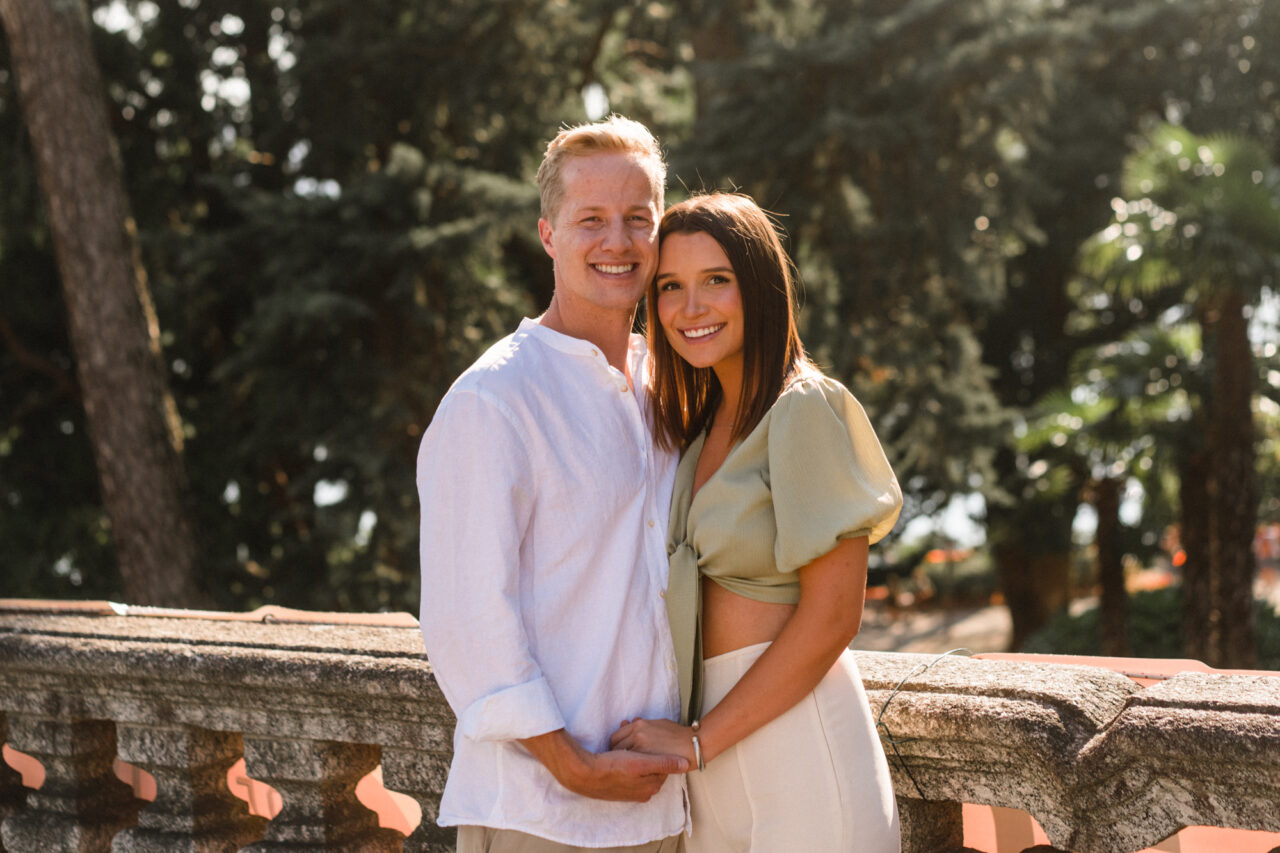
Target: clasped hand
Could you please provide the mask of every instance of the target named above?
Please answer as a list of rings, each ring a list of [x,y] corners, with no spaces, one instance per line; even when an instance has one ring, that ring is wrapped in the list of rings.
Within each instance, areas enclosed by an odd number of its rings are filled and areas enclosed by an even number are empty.
[[[610,737],[610,749],[631,751],[659,755],[683,756],[690,763],[690,767],[696,767],[696,759],[692,741],[693,729],[666,719],[635,719],[624,722]]]
[[[670,774],[684,773],[687,769],[686,763],[677,755],[656,755],[620,750],[613,750],[591,756],[588,761],[590,769],[585,777],[574,781],[562,780],[572,790],[582,795],[600,799],[644,802],[656,795]]]
[[[521,744],[552,773],[556,780],[567,789],[583,796],[606,800],[647,801],[660,790],[668,775],[686,772],[690,763],[679,754],[655,754],[616,749],[601,753],[590,753],[562,729],[520,740]]]

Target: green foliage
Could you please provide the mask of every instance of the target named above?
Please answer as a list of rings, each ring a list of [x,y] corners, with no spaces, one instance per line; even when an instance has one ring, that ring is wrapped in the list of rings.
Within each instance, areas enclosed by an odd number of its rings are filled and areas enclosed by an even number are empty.
[[[1164,659],[1185,657],[1182,645],[1181,621],[1182,617],[1182,587],[1173,587],[1130,594],[1127,603],[1127,636],[1132,656]],[[1030,653],[1085,655],[1101,655],[1100,613],[1095,606],[1075,615],[1062,611],[1028,640],[1022,651]],[[1259,601],[1255,609],[1258,641],[1258,669],[1280,670],[1280,614],[1272,607]]]
[[[342,610],[407,607],[416,581],[416,499],[412,464],[418,440],[442,392],[484,344],[504,334],[530,306],[528,295],[499,285],[518,276],[506,248],[533,231],[537,196],[525,185],[455,166],[424,168],[420,153],[394,148],[390,167],[352,184],[339,198],[284,196],[225,187],[225,204],[240,221],[181,255],[173,293],[185,304],[171,354],[184,365],[175,385],[188,412],[190,464],[204,514],[202,526],[222,548],[209,551],[210,571],[224,579],[228,605],[237,601],[293,600]]]
[[[246,607],[265,602],[334,609],[416,609],[417,590],[415,458],[418,438],[452,378],[521,315],[538,312],[550,294],[550,265],[536,237],[537,199],[530,177],[541,145],[562,121],[584,118],[577,94],[595,62],[590,34],[614,20],[614,4],[471,2],[249,4],[234,0],[203,0],[184,4],[97,3],[95,37],[160,320],[170,377],[186,432],[185,454],[208,586],[224,607]],[[0,228],[0,317],[13,332],[0,348],[0,483],[8,511],[0,515],[0,549],[7,553],[2,595],[119,596],[78,399],[58,386],[46,364],[72,373],[49,244],[10,75],[0,54],[0,118],[5,190]]]
[[[1192,288],[1194,296],[1203,300],[1214,287],[1230,285],[1246,289],[1248,302],[1256,302],[1260,288],[1274,286],[1280,266],[1280,169],[1270,159],[1264,146],[1257,141],[1228,135],[1198,136],[1181,127],[1162,125],[1152,130],[1146,143],[1127,160],[1122,189],[1126,197],[1113,199],[1114,221],[1085,246],[1082,271],[1110,285],[1119,295],[1148,295],[1170,287]]]

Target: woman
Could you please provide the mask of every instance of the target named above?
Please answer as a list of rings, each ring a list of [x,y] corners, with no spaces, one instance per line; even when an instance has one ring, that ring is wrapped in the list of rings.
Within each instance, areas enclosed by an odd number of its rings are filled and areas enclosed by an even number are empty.
[[[843,386],[820,373],[803,352],[794,324],[792,268],[770,219],[749,197],[711,193],[668,209],[661,223],[659,271],[647,295],[647,319],[655,370],[654,403],[660,442],[683,450],[673,495],[668,540],[671,568],[668,603],[680,672],[685,725],[666,720],[628,720],[611,738],[614,747],[686,756],[697,770],[687,775],[694,819],[689,853],[808,851],[898,851],[898,818],[887,766],[849,644],[859,628],[865,592],[868,544],[888,533],[901,507],[901,491],[862,408]]]

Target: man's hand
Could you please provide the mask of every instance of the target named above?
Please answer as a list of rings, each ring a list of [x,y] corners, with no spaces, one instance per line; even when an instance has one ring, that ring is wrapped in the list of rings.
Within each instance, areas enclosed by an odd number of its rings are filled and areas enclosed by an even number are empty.
[[[689,765],[686,759],[671,755],[654,755],[618,750],[595,754],[585,751],[564,729],[519,741],[546,766],[561,785],[577,794],[597,799],[645,802],[655,795],[670,774],[687,772]]]
[[[614,750],[605,753],[589,754],[590,769],[587,775],[575,785],[565,785],[581,795],[600,799],[645,802],[656,794],[670,774],[687,772],[689,764],[685,759],[670,755],[651,755],[621,750]]]

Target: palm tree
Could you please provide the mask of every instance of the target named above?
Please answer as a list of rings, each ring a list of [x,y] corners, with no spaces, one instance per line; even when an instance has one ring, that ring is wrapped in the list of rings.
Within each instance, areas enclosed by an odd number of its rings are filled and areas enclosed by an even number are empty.
[[[1126,590],[1123,566],[1127,538],[1120,519],[1121,498],[1130,480],[1139,481],[1148,495],[1161,490],[1151,482],[1162,469],[1167,443],[1161,439],[1181,420],[1185,407],[1179,359],[1170,357],[1176,349],[1176,334],[1147,327],[1116,341],[1082,350],[1070,361],[1070,391],[1054,392],[1041,400],[1022,433],[1017,447],[1027,456],[1029,466],[1050,472],[1055,458],[1067,453],[1073,467],[1081,473],[1082,495],[1096,512],[1095,554],[1097,582],[1100,588],[1101,646],[1106,655],[1121,656],[1130,653],[1126,628]],[[1144,523],[1149,528],[1156,513],[1144,508]]]
[[[1054,392],[1040,401],[1037,414],[1028,421],[1017,447],[1026,458],[1028,475],[1044,472],[1039,479],[1049,488],[1074,485],[1097,515],[1095,543],[1096,576],[1100,588],[1101,644],[1104,653],[1115,657],[1129,654],[1125,626],[1125,591],[1120,534],[1119,506],[1134,447],[1129,440],[1134,433],[1118,426],[1126,404],[1123,398],[1096,395],[1095,389],[1081,383],[1068,392]]]
[[[1113,199],[1114,219],[1086,248],[1081,268],[1123,297],[1176,287],[1183,295],[1201,329],[1205,360],[1211,379],[1203,405],[1205,417],[1205,493],[1208,499],[1208,608],[1204,660],[1214,666],[1251,666],[1257,657],[1253,626],[1254,539],[1258,501],[1253,424],[1254,365],[1246,315],[1280,274],[1280,173],[1257,141],[1231,136],[1202,137],[1176,126],[1162,125],[1150,133],[1147,144],[1127,159],[1123,177],[1124,198]],[[1191,590],[1202,567],[1188,565]]]

